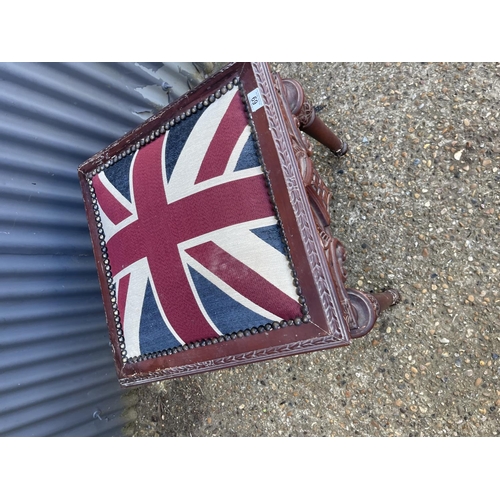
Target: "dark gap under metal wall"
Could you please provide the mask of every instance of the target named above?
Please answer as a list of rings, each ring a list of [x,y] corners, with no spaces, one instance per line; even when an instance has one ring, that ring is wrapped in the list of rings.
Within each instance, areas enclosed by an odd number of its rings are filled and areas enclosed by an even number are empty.
[[[192,63],[0,63],[0,436],[119,436],[126,419],[123,414],[127,406],[116,378],[88,229],[77,173],[78,165],[142,122],[203,78]]]

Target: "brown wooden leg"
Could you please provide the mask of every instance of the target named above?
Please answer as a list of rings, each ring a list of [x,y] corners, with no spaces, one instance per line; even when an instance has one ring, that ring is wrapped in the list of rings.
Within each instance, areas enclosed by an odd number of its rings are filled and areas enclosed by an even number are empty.
[[[346,252],[341,242],[333,236],[330,227],[329,203],[331,194],[312,164],[309,157],[313,154],[308,140],[299,133],[301,140],[294,136],[296,141],[305,141],[303,160],[301,171],[306,191],[309,197],[318,232],[320,236],[336,290],[343,310],[344,318],[349,329],[351,338],[358,338],[367,334],[373,327],[381,312],[400,301],[401,297],[397,290],[389,290],[381,293],[373,294],[363,292],[345,287],[347,276],[343,264],[346,258]],[[339,139],[316,115],[313,107],[305,97],[303,89],[297,81],[290,79],[277,79],[281,94],[288,105],[287,113],[301,131],[314,138],[330,149],[336,156],[343,156],[348,150],[347,144]]]
[[[357,325],[353,328],[351,328],[350,333],[352,338],[358,338],[367,334],[373,327],[377,319],[381,312],[389,307],[398,303],[402,299],[398,290],[389,290],[385,292],[375,294],[371,294],[352,289],[348,289],[348,293],[350,301],[356,312],[356,321]]]
[[[379,312],[381,312],[396,304],[401,301],[401,296],[398,290],[392,289],[381,293],[371,294],[374,299],[378,302],[379,306],[378,305]]]
[[[336,288],[341,305],[344,311],[344,317],[350,330],[351,338],[358,338],[367,334],[373,327],[381,312],[389,307],[398,303],[402,299],[398,290],[390,290],[380,293],[372,294],[345,287],[347,275],[344,265],[346,258],[346,252],[344,246],[338,239],[333,237],[329,227],[321,227],[321,222],[319,218],[316,218],[317,227],[332,275],[333,281]]]
[[[299,124],[299,128],[308,135],[312,137],[328,148],[334,155],[339,156],[345,155],[348,150],[348,144],[337,137],[323,122],[316,114],[314,108],[306,98],[302,86],[296,80],[290,79],[283,79],[283,82],[287,101],[290,107],[292,114],[297,117]]]

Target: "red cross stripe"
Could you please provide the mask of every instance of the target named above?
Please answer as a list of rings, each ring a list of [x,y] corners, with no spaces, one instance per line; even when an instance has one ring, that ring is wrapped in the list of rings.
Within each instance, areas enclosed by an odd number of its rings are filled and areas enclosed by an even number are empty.
[[[263,175],[257,175],[213,186],[171,203],[166,199],[162,169],[162,149],[166,136],[137,151],[134,161],[132,178],[133,186],[133,200],[138,218],[113,235],[107,242],[108,252],[112,270],[114,275],[141,259],[146,257],[161,306],[175,333],[187,343],[214,336],[214,331],[199,308],[186,275],[181,259],[178,244],[201,235],[236,224],[273,215],[273,210],[267,193]],[[109,197],[103,194],[105,189],[101,183],[96,191],[102,210],[106,213],[109,208],[106,204]]]

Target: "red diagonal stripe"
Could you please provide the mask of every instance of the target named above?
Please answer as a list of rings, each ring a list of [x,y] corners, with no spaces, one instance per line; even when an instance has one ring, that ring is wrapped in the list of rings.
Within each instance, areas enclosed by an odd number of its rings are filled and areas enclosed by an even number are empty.
[[[226,168],[228,161],[233,150],[247,123],[242,102],[240,96],[236,93],[224,116],[220,122],[205,156],[200,168],[195,184],[222,175]]]
[[[299,303],[291,298],[267,280],[212,242],[208,242],[186,250],[187,253],[236,291],[264,309],[284,319],[290,319],[301,315]]]
[[[113,194],[112,195],[102,182],[99,175],[93,177],[92,184],[95,190],[96,195],[102,210],[115,226],[133,214],[119,202]]]

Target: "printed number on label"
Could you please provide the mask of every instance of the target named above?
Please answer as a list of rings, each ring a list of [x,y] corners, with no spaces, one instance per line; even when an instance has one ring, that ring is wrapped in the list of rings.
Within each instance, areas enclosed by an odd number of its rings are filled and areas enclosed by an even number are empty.
[[[256,89],[249,93],[248,92],[248,97],[252,112],[254,112],[263,106],[262,96],[261,95],[260,91],[257,87]]]

